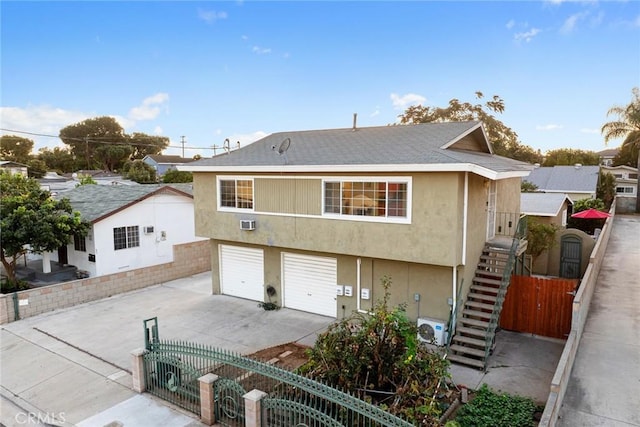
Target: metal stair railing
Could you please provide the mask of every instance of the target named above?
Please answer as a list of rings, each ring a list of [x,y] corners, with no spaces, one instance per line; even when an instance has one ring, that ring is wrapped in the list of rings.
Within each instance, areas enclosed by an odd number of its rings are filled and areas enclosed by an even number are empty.
[[[526,233],[527,225],[526,216],[522,215],[519,219],[515,234],[514,234],[508,257],[503,272],[500,285],[487,329],[487,334],[485,340],[485,349],[484,364],[486,369],[486,363],[492,348],[495,335],[503,304],[510,281],[511,275],[515,264],[517,252],[522,240],[526,237]]]

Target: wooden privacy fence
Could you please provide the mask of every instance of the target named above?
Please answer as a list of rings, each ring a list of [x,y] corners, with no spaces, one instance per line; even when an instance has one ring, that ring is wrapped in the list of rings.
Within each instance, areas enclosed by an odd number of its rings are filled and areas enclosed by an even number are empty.
[[[514,275],[511,280],[504,303],[499,324],[501,328],[509,330],[556,338],[566,339],[571,330],[573,299],[579,283],[578,279],[555,279]]]

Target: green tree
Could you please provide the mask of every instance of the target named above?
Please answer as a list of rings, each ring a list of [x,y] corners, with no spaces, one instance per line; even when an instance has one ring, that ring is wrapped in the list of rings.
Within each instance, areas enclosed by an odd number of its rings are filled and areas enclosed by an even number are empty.
[[[193,181],[193,176],[191,172],[185,171],[180,171],[175,169],[171,169],[164,174],[162,179],[164,183],[187,183]]]
[[[52,170],[61,174],[74,172],[83,167],[82,161],[83,159],[78,160],[74,154],[67,148],[61,147],[54,147],[53,149],[45,148],[40,149],[36,157],[47,165],[47,170]]]
[[[89,226],[81,220],[80,215],[77,211],[73,211],[68,199],[54,200],[48,191],[41,189],[38,182],[33,179],[7,173],[0,173],[0,241],[1,245],[0,259],[5,269],[9,282],[15,283],[15,268],[18,257],[26,252],[27,245],[32,253],[41,253],[54,251],[70,242],[73,235],[86,235]]]
[[[84,185],[97,185],[97,182],[89,175],[80,174],[78,177],[79,183],[75,186],[78,187]]]
[[[610,173],[603,173],[602,170],[599,174],[599,176],[596,194],[597,199],[599,199],[603,201],[605,209],[609,209],[616,195],[616,180],[614,176]]]
[[[492,113],[502,114],[505,109],[504,100],[495,94],[491,99],[483,103],[477,103],[461,102],[455,98],[450,100],[448,106],[443,108],[435,107],[426,107],[421,105],[409,107],[403,114],[399,116],[401,124],[412,124],[436,122],[461,121],[467,121],[478,120],[482,122],[495,154],[531,163],[542,163],[542,155],[531,147],[520,144],[516,132],[495,117]],[[483,93],[478,91],[475,95],[477,99],[484,99]]]
[[[554,224],[549,224],[543,223],[533,217],[529,216],[527,218],[527,253],[531,255],[533,264],[542,253],[552,248],[555,242],[555,237],[557,230],[557,226]]]
[[[153,167],[138,159],[138,160],[131,161],[125,164],[123,170],[123,177],[142,184],[151,183],[157,183],[156,171]]]
[[[561,149],[551,150],[546,152],[544,160],[543,166],[570,165],[574,165],[577,163],[584,165],[599,165],[600,160],[599,156],[596,152],[592,151],[577,149],[563,148]]]
[[[128,143],[128,138],[120,124],[113,117],[104,116],[85,120],[81,122],[67,126],[60,131],[59,136],[62,141],[69,146],[72,153],[89,169],[99,169],[113,171],[120,168],[133,152],[133,148]]]
[[[29,160],[27,164],[28,168],[28,173],[29,177],[36,178],[40,178],[44,176],[48,170],[47,164],[38,158]]]
[[[521,192],[528,193],[535,192],[538,190],[538,186],[524,179],[521,183]]]
[[[31,152],[34,146],[34,141],[29,139],[13,135],[4,135],[0,137],[0,157],[4,160],[25,164],[26,165],[32,157]]]
[[[128,136],[128,141],[133,149],[133,152],[131,157],[133,160],[138,159],[142,159],[146,156],[159,154],[169,146],[169,137],[153,136],[142,133],[134,132],[132,135]]]
[[[615,157],[614,157],[612,165],[615,166],[625,166],[636,167],[638,163],[638,155],[639,151],[638,147],[632,144],[629,144],[621,147]]]
[[[608,110],[607,116],[615,116],[615,120],[604,124],[601,129],[606,145],[610,140],[623,138],[622,148],[627,147],[631,150],[637,153],[640,148],[640,88],[636,87],[632,89],[633,97],[631,103],[625,106],[614,106]],[[640,194],[636,198],[636,212],[640,214]],[[640,156],[637,156],[636,167],[640,172]],[[636,187],[640,190],[640,176]]]

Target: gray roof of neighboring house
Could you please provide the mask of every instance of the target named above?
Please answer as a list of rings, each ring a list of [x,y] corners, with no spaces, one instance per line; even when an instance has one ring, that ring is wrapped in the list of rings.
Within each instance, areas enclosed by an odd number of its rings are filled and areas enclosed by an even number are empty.
[[[571,193],[580,192],[596,192],[599,172],[599,166],[554,166],[552,167],[539,167],[532,170],[529,176],[523,179],[537,186],[539,191],[547,191]]]
[[[476,165],[494,172],[527,172],[533,167],[529,164],[491,154],[488,142],[479,121],[465,122],[431,123],[425,124],[299,131],[274,133],[240,149],[209,158],[199,160],[180,167],[179,170],[200,171],[227,170],[234,168],[245,171],[264,169],[271,167],[280,168],[284,171],[308,168],[328,170],[347,167],[357,170],[382,170],[381,165],[390,170],[395,166],[404,171],[415,166],[434,165],[450,165],[443,170],[462,170],[462,165]],[[282,153],[277,152],[285,141],[289,141],[288,149]]]
[[[69,199],[74,210],[80,212],[82,219],[93,223],[97,222],[104,218],[113,214],[149,197],[158,194],[169,192],[192,198],[193,196],[191,184],[173,184],[167,185],[155,184],[131,186],[114,186],[94,185],[91,184],[87,185],[83,185],[63,193],[58,197]]]
[[[521,193],[520,209],[521,213],[536,216],[556,216],[562,208],[566,200],[572,203],[571,199],[564,193]]]

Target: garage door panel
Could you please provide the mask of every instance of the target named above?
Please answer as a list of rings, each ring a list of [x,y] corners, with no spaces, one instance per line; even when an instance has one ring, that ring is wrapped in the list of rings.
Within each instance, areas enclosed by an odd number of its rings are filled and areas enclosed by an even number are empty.
[[[336,302],[337,262],[335,258],[311,256],[285,253],[283,259],[284,304],[286,307],[328,316],[335,317],[337,313]]]
[[[248,248],[235,246],[224,245],[220,245],[220,274],[221,292],[224,294],[259,301],[264,300],[264,255],[261,249]]]

